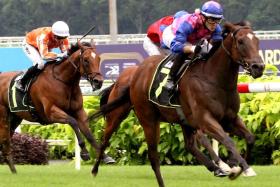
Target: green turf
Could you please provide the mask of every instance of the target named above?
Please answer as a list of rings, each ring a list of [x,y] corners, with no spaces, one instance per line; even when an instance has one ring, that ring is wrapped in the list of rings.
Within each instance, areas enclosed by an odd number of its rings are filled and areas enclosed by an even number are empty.
[[[75,170],[73,164],[67,164],[58,164],[43,166],[17,165],[16,167],[19,174],[12,175],[6,165],[0,165],[0,187],[96,187],[156,187],[157,183],[152,170],[149,165],[143,166],[100,166],[98,177],[93,177],[91,174],[91,166],[82,166],[80,171]],[[227,178],[215,178],[212,173],[208,172],[204,167],[198,166],[162,166],[161,169],[164,180],[167,187],[246,187],[280,187],[280,166],[254,166],[255,171],[257,172],[258,176],[249,178],[241,177],[234,181],[231,181]]]

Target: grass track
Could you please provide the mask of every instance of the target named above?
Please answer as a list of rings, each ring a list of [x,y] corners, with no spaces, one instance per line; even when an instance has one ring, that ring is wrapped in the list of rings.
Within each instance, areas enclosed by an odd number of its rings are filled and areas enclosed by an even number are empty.
[[[73,164],[54,164],[56,165],[41,166],[19,165],[16,166],[18,174],[12,175],[6,165],[0,165],[0,187],[144,187],[156,187],[157,183],[151,167],[149,165],[143,166],[101,166],[97,177],[92,177],[90,172],[91,170],[91,166],[82,166],[81,171],[75,171]],[[202,166],[162,166],[161,169],[164,180],[167,187],[246,187],[280,187],[280,166],[254,166],[255,171],[257,172],[258,176],[250,178],[240,177],[236,181],[231,181],[226,178],[216,178]]]

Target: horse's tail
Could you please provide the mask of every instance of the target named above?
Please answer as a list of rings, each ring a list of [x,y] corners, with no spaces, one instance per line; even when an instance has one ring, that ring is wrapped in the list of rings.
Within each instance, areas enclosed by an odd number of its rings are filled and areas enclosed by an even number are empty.
[[[108,103],[107,104],[109,95],[112,90],[114,86],[114,84],[109,87],[105,89],[101,92],[100,107],[100,109],[96,112],[91,115],[90,114],[89,120],[93,120],[102,116],[104,116],[113,110],[117,108],[123,104],[129,101],[129,86],[124,87],[121,91],[118,97],[116,98],[112,101]]]
[[[106,104],[107,104],[110,93],[112,90],[115,84],[115,83],[110,86],[106,88],[99,93],[100,99],[100,107],[101,107]]]

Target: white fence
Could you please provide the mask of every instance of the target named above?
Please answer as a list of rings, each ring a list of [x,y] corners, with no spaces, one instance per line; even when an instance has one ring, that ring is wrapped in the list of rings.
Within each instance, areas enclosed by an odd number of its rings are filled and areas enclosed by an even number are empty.
[[[117,37],[117,43],[120,44],[142,43],[144,38],[147,34],[118,34]],[[0,37],[0,47],[20,47],[24,38],[23,36],[21,37]],[[254,32],[257,36],[259,39],[263,39],[270,40],[280,39],[280,30],[272,30],[270,31],[256,31]],[[86,41],[90,41],[92,38],[96,44],[110,44],[112,43],[111,36],[109,35],[88,35],[87,37],[82,40]],[[81,38],[81,35],[72,35],[74,36],[70,36],[70,42],[74,44],[77,40]]]

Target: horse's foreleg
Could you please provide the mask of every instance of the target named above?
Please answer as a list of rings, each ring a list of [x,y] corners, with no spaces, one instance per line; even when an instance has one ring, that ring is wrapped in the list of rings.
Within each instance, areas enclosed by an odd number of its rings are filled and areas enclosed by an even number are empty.
[[[185,145],[186,150],[190,151],[193,156],[202,164],[206,166],[206,167],[209,171],[214,172],[214,175],[218,177],[223,177],[228,175],[227,173],[223,171],[216,165],[207,157],[199,150],[196,143],[196,139],[195,134],[196,135],[194,131],[191,127],[185,125],[181,125],[184,137]],[[205,135],[201,132],[198,133],[202,133],[201,136],[203,136]]]
[[[238,116],[235,120],[233,124],[232,123],[232,128],[228,131],[231,135],[235,135],[246,140],[247,145],[247,149],[245,153],[244,158],[248,161],[250,158],[251,149],[253,148],[255,141],[255,137],[247,128],[244,123],[242,119]]]
[[[47,110],[45,109],[47,115],[51,122],[56,123],[61,123],[68,124],[71,126],[75,133],[77,137],[79,145],[81,149],[81,158],[84,160],[89,160],[90,158],[89,154],[86,148],[85,143],[81,135],[78,124],[77,120],[73,117],[69,115],[59,108],[53,105],[50,109],[51,110]]]
[[[89,128],[88,120],[86,112],[85,113],[84,109],[82,109],[78,111],[75,116],[76,116],[78,121],[78,125],[81,131],[91,145],[95,150],[97,155],[101,154],[100,153],[100,146],[97,142]],[[115,163],[115,160],[109,156],[105,154],[103,156],[103,160],[106,164]]]
[[[199,122],[199,124],[201,124],[204,131],[206,133],[212,137],[213,138],[217,140],[224,145],[229,152],[231,155],[232,153],[232,158],[236,160],[237,163],[239,163],[243,170],[249,167],[247,163],[241,156],[236,149],[233,141],[225,132],[221,126],[210,113],[205,113],[203,115],[199,115],[204,117],[200,118],[198,118]],[[234,179],[240,175],[242,171],[238,170],[236,171],[232,171],[232,173],[230,176],[231,179]]]
[[[197,130],[195,136],[196,139],[199,143],[201,145],[207,149],[209,153],[211,158],[216,164],[218,163],[220,159],[217,154],[216,154],[212,148],[212,146],[209,140],[201,130]]]
[[[218,157],[218,156],[213,149],[211,144],[209,140],[206,136],[201,130],[197,130],[195,135],[195,139],[199,142],[199,144],[206,148],[209,153],[211,158],[216,164],[221,169],[226,173],[229,173],[231,170],[231,168]]]
[[[254,136],[246,127],[242,119],[238,116],[234,121],[235,122],[231,123],[232,126],[226,130],[232,135],[235,135],[246,140],[247,146],[247,148],[244,157],[247,161],[250,159],[250,154],[253,147],[255,141],[255,137]],[[244,173],[242,173],[246,176],[256,176],[256,174],[254,170],[250,167],[246,168],[244,168]],[[230,159],[229,162],[230,165],[234,165],[237,163],[232,162],[232,159]],[[242,163],[241,164],[242,166]]]

